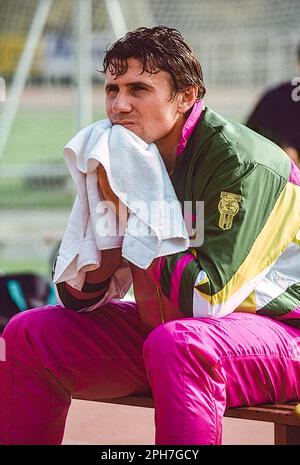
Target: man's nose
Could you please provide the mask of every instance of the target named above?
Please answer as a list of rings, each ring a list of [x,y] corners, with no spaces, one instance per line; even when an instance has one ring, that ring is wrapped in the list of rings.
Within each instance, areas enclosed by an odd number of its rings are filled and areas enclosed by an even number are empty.
[[[132,108],[129,98],[123,93],[119,92],[115,98],[112,105],[112,111],[115,113],[130,112]]]

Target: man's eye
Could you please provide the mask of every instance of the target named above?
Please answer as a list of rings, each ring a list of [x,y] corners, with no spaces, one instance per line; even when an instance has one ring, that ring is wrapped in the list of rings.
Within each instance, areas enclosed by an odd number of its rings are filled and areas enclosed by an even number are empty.
[[[134,86],[133,89],[133,91],[141,91],[146,90],[146,88],[142,86]]]

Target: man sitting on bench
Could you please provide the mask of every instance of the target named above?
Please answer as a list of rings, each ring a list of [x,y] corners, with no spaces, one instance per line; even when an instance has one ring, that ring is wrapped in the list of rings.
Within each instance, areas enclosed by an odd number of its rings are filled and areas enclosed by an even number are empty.
[[[86,273],[84,286],[80,291],[67,282],[60,283],[57,288],[62,304],[30,310],[14,317],[5,329],[6,361],[0,363],[0,444],[60,444],[72,396],[87,399],[106,399],[150,391],[155,402],[156,444],[220,444],[222,440],[222,418],[225,408],[300,399],[300,236],[300,173],[285,153],[273,143],[242,125],[226,119],[204,105],[205,90],[200,63],[189,46],[178,31],[162,26],[137,29],[116,42],[107,50],[104,61],[106,112],[112,124],[122,125],[148,143],[156,143],[180,203],[193,202],[193,222],[196,227],[196,201],[204,201],[204,240],[202,244],[177,253],[155,259],[147,270],[143,270],[130,263],[136,302],[109,300],[111,279],[122,264],[121,248],[104,251],[100,268]],[[108,183],[105,172],[99,169],[99,183],[104,198],[118,204],[118,199]]]

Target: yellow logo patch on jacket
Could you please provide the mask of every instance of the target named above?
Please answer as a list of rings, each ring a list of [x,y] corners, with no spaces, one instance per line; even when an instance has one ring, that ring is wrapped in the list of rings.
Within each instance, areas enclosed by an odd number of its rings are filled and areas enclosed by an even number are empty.
[[[220,200],[218,205],[218,209],[220,213],[219,223],[219,227],[224,230],[229,230],[232,226],[234,217],[238,212],[240,208],[239,203],[241,200],[241,196],[237,194],[228,192],[222,191],[220,195]]]

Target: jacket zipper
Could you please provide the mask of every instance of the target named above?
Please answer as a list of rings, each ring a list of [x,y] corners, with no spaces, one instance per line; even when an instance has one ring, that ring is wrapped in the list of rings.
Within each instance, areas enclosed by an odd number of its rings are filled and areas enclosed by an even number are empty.
[[[161,294],[161,290],[159,286],[157,285],[156,287],[157,295],[159,303],[160,312],[161,320],[162,323],[165,323],[164,311],[162,299]]]

